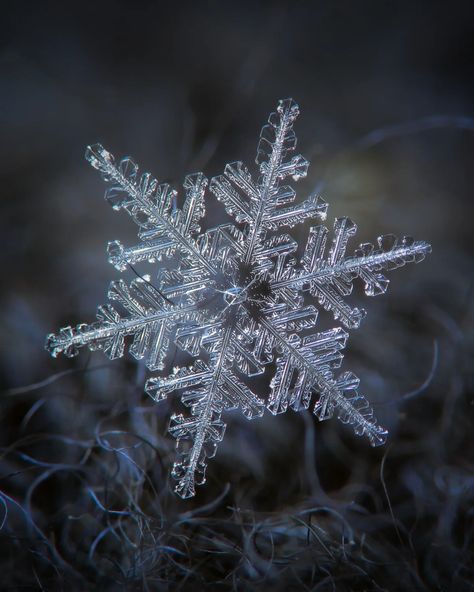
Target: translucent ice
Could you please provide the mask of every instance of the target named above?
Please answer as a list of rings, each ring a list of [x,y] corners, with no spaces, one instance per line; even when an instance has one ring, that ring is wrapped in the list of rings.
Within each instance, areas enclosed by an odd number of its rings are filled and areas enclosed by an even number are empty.
[[[377,423],[366,399],[358,393],[359,379],[350,372],[336,373],[342,362],[348,334],[341,326],[317,333],[318,305],[346,328],[357,328],[366,312],[347,303],[354,281],[360,278],[369,297],[386,292],[388,285],[384,272],[408,263],[421,261],[430,250],[429,244],[406,237],[399,240],[391,235],[379,237],[375,245],[364,243],[349,256],[346,252],[349,239],[356,233],[356,224],[346,217],[335,220],[332,242],[327,246],[329,231],[321,222],[326,218],[327,205],[317,194],[295,204],[296,192],[289,183],[305,176],[310,163],[300,155],[293,155],[297,140],[292,126],[300,111],[293,99],[282,100],[262,130],[257,151],[258,177],[253,177],[242,162],[227,164],[223,174],[208,181],[201,172],[184,178],[185,202],[181,211],[175,207],[176,192],[147,173],[139,174],[137,165],[128,157],[116,163],[113,156],[99,144],[87,148],[86,158],[109,185],[105,197],[115,210],[125,210],[138,226],[138,244],[126,247],[116,240],[108,244],[109,261],[120,271],[145,260],[159,268],[152,278],[135,279],[129,286],[122,280],[111,282],[108,297],[114,304],[99,306],[96,322],[66,328],[48,336],[46,346],[51,355],[76,355],[81,346],[103,351],[112,359],[123,356],[126,336],[131,336],[129,351],[136,359],[143,359],[152,373],[167,369],[167,354],[178,346],[196,359],[190,367],[175,368],[170,375],[155,374],[146,382],[145,391],[158,402],[175,391],[181,391],[181,401],[188,412],[171,416],[170,432],[177,440],[178,455],[171,474],[178,480],[175,490],[183,499],[195,494],[195,485],[204,483],[207,459],[213,457],[225,431],[223,411],[239,408],[248,420],[262,415],[266,409],[275,413],[308,408],[313,400],[313,411],[321,421],[335,415],[352,426],[356,434],[366,436],[374,447],[385,442],[387,431]],[[200,224],[210,192],[221,202],[234,222],[201,233]],[[297,242],[283,230],[309,220],[312,224],[301,261],[296,259]],[[270,362],[276,366],[267,397],[252,388],[252,376],[264,373]]]

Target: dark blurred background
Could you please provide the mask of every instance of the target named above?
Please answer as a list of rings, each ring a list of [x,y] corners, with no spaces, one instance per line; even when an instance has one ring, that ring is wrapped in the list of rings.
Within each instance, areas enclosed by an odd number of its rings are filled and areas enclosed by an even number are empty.
[[[1,10],[0,93],[1,153],[0,259],[3,279],[0,348],[0,590],[438,590],[472,591],[473,499],[473,265],[474,107],[473,103],[474,9],[471,1],[364,1],[356,2],[111,2],[2,2]],[[136,228],[125,215],[114,213],[102,197],[104,184],[83,158],[85,145],[99,141],[116,155],[129,154],[159,178],[178,185],[186,173],[202,170],[210,177],[221,172],[226,162],[241,159],[252,165],[260,128],[280,97],[298,100],[302,113],[296,125],[300,151],[312,162],[307,180],[299,184],[299,197],[316,188],[330,204],[329,219],[346,214],[359,223],[358,244],[388,232],[430,241],[434,251],[426,262],[394,272],[388,295],[362,303],[370,313],[360,330],[351,335],[345,366],[357,372],[380,420],[392,431],[386,448],[373,450],[335,420],[318,425],[310,414],[289,414],[249,423],[230,413],[226,438],[208,469],[208,484],[186,503],[172,495],[168,474],[175,447],[165,428],[174,402],[153,406],[143,394],[145,368],[127,359],[112,363],[100,354],[83,353],[76,359],[50,359],[43,348],[46,334],[68,324],[93,320],[96,305],[105,301],[108,282],[119,275],[106,261],[105,244],[115,238],[132,245]],[[208,210],[212,224],[227,220],[223,210],[213,204]],[[304,241],[307,228],[292,233]]]

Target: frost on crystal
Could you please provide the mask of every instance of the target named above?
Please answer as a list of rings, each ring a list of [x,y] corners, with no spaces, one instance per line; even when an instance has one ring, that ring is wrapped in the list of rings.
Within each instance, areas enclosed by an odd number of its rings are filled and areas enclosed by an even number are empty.
[[[297,143],[293,124],[300,111],[293,99],[281,100],[262,131],[257,151],[258,176],[253,176],[241,161],[226,165],[224,173],[208,182],[202,173],[187,176],[184,181],[185,201],[181,210],[175,206],[176,192],[167,184],[161,184],[148,173],[139,174],[137,165],[128,157],[117,163],[112,155],[99,144],[87,148],[86,158],[109,185],[105,197],[115,210],[125,210],[138,225],[138,244],[127,247],[115,240],[108,245],[109,260],[120,272],[139,262],[159,263],[156,275],[132,281],[130,285],[122,280],[111,282],[108,297],[114,304],[100,305],[95,322],[62,329],[48,336],[46,346],[51,355],[75,356],[81,346],[103,351],[112,359],[123,356],[126,336],[130,338],[129,352],[137,359],[143,359],[150,371],[165,371],[176,347],[195,358],[192,366],[175,368],[170,375],[157,374],[148,379],[144,390],[157,402],[179,390],[184,411],[171,417],[169,432],[177,439],[177,456],[172,473],[177,482],[175,490],[183,499],[195,495],[195,485],[204,483],[207,459],[213,457],[225,431],[224,411],[238,408],[249,420],[262,415],[266,409],[274,414],[311,407],[320,421],[335,416],[352,426],[357,435],[365,435],[373,446],[383,444],[388,432],[376,422],[366,398],[358,393],[359,379],[351,372],[338,373],[348,335],[342,327],[317,332],[318,314],[328,310],[345,329],[357,328],[366,312],[347,303],[355,279],[361,279],[368,297],[384,293],[389,285],[384,272],[408,263],[421,261],[430,250],[428,243],[387,235],[378,238],[376,244],[363,244],[351,254],[346,253],[349,240],[356,232],[356,225],[349,218],[337,218],[329,245],[327,228],[320,224],[326,217],[327,205],[317,194],[295,204],[295,191],[290,183],[306,176],[309,163],[300,155],[292,155]],[[221,202],[234,222],[201,233],[200,221],[211,198],[209,191]],[[308,220],[312,224],[301,261],[296,259],[297,243],[285,230]],[[270,370],[271,362],[276,366],[267,397],[256,393],[251,378]]]

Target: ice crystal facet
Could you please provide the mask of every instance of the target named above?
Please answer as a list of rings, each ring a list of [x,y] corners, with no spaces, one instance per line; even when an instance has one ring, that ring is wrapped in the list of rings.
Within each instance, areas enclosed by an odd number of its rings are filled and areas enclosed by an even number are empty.
[[[202,173],[187,176],[184,181],[185,199],[183,209],[176,209],[176,192],[167,184],[161,184],[147,172],[139,175],[137,165],[128,156],[117,163],[112,155],[99,144],[87,148],[86,158],[109,185],[105,197],[115,210],[125,210],[138,226],[139,244],[126,247],[116,240],[108,244],[109,260],[120,272],[139,262],[160,263],[157,275],[133,280],[129,286],[122,279],[111,284],[108,297],[120,306],[109,304],[98,307],[97,322],[64,328],[48,336],[46,347],[52,355],[75,356],[81,346],[103,351],[112,359],[123,356],[126,336],[131,337],[130,353],[137,359],[144,359],[149,371],[165,371],[170,351],[177,347],[196,359],[190,367],[175,367],[170,375],[157,374],[148,379],[144,390],[157,402],[178,390],[187,413],[172,415],[169,430],[177,440],[178,455],[171,474],[178,481],[175,490],[183,499],[195,495],[195,485],[204,483],[207,460],[213,456],[225,430],[223,411],[239,408],[248,420],[263,415],[265,408],[274,414],[308,408],[314,399],[313,413],[322,421],[336,414],[344,422],[352,425],[356,434],[367,436],[373,446],[384,443],[388,431],[377,424],[367,400],[357,392],[359,380],[352,372],[336,373],[341,364],[348,334],[341,326],[317,333],[318,304],[348,329],[357,328],[366,312],[346,303],[355,279],[360,278],[369,297],[386,292],[388,281],[382,273],[410,262],[420,262],[430,250],[429,244],[406,237],[399,240],[391,235],[379,237],[375,245],[364,243],[351,255],[346,254],[347,244],[357,227],[348,217],[335,220],[332,243],[327,247],[328,229],[319,223],[326,219],[327,204],[316,194],[294,205],[295,191],[287,182],[305,177],[309,164],[301,155],[291,156],[297,144],[293,124],[300,111],[293,99],[281,100],[261,132],[256,161],[259,166],[259,178],[253,177],[241,161],[226,165],[224,173],[208,182]],[[201,233],[200,224],[210,192],[221,202],[234,222]],[[297,261],[297,242],[284,230],[308,220],[312,222],[303,256]],[[252,377],[269,371],[271,362],[276,366],[268,396],[262,398],[252,387]]]

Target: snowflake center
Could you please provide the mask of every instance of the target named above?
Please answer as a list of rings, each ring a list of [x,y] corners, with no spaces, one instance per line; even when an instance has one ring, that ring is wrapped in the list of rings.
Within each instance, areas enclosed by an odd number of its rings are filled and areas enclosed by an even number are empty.
[[[247,297],[246,290],[238,286],[227,289],[223,294],[224,302],[229,306],[239,304],[245,301]]]

